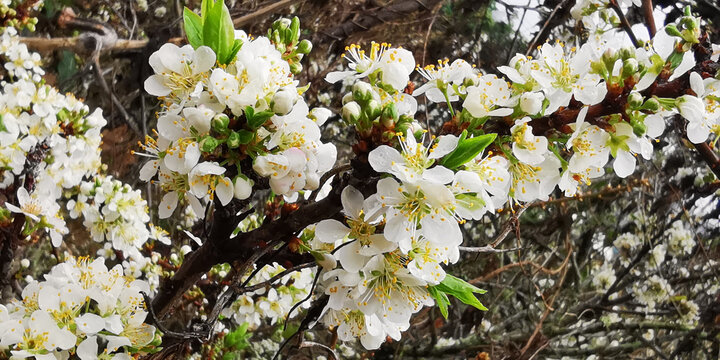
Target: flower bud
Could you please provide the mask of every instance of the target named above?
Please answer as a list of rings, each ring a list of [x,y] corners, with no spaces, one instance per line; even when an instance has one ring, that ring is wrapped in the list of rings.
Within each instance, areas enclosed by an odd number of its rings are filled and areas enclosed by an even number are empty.
[[[372,89],[371,85],[365,82],[358,82],[353,85],[352,90],[353,96],[356,101],[363,101],[361,102],[369,101],[372,97]]]
[[[658,111],[660,108],[660,103],[657,99],[653,98],[649,98],[651,99],[646,100],[642,107],[643,110]]]
[[[361,109],[358,103],[353,101],[348,103],[343,106],[342,111],[342,117],[347,123],[353,124],[358,121],[361,114]]]
[[[299,74],[302,70],[303,69],[302,65],[298,62],[292,62],[294,63],[290,64],[290,71],[294,74]]]
[[[200,142],[200,148],[202,152],[204,152],[208,153],[212,152],[216,149],[219,144],[218,140],[211,136],[205,136]]]
[[[643,122],[639,121],[632,121],[631,123],[633,131],[634,134],[639,137],[643,136],[646,132],[647,131],[647,127]]]
[[[354,99],[352,92],[348,92],[350,93],[345,94],[342,99],[342,105],[344,105],[355,100]]]
[[[297,94],[295,91],[287,90],[280,90],[274,94],[271,104],[272,110],[275,114],[280,115],[285,115],[289,113],[292,109],[297,99]]]
[[[227,115],[220,113],[222,114],[217,114],[212,120],[211,125],[212,129],[217,132],[223,134],[227,132],[229,123],[229,118]]]
[[[389,129],[393,128],[396,121],[398,120],[399,116],[397,109],[394,103],[391,102],[386,105],[382,112],[381,116],[381,120],[384,127]]]
[[[631,92],[628,97],[628,104],[629,104],[631,108],[635,109],[641,106],[644,99],[642,95],[640,93],[636,92]]]
[[[24,269],[29,267],[30,265],[30,261],[27,259],[25,258],[20,261],[20,264],[23,269],[24,267]]]
[[[242,176],[238,176],[235,180],[234,185],[234,197],[240,200],[247,199],[251,195],[253,183],[252,180],[246,179]]]
[[[309,54],[312,50],[312,44],[309,40],[305,39],[304,39],[298,44],[297,48],[297,52],[303,54]]]
[[[239,147],[241,143],[239,133],[235,132],[236,131],[231,131],[227,138],[226,143],[230,149],[235,149]]]
[[[372,121],[378,117],[379,116],[380,116],[382,110],[381,106],[379,102],[373,99],[369,101],[367,105],[365,110],[369,120]]]
[[[675,25],[674,24],[670,24],[665,27],[665,31],[667,34],[671,36],[682,37],[682,35]]]
[[[542,106],[544,97],[541,93],[537,92],[531,92],[529,93],[525,93],[521,95],[519,102],[521,110],[527,114],[533,115],[538,113],[542,110]]]
[[[639,66],[637,60],[633,58],[629,58],[624,61],[623,66],[622,75],[623,73],[623,78],[626,78],[632,76],[636,73],[637,73]]]

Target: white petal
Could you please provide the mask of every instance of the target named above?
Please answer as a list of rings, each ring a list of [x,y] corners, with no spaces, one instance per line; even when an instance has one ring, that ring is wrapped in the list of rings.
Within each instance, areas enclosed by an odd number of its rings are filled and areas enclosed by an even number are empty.
[[[171,216],[177,206],[178,198],[178,192],[173,191],[164,195],[159,206],[159,217],[163,219]]]
[[[340,222],[336,220],[332,219],[327,219],[320,222],[316,225],[315,231],[315,235],[318,240],[325,243],[333,243],[346,237],[350,233],[350,229]]]
[[[617,151],[617,156],[613,164],[613,167],[617,176],[624,178],[630,175],[634,172],[636,164],[636,160],[634,156],[627,151],[621,150]]]
[[[441,158],[447,154],[453,151],[457,146],[459,139],[458,137],[451,135],[447,135],[438,137],[437,145],[430,154],[427,158],[434,159]]]
[[[76,322],[78,329],[87,334],[93,334],[97,333],[103,329],[105,325],[105,321],[100,316],[90,313],[86,313],[76,318]]]
[[[346,215],[353,219],[359,219],[361,210],[363,206],[364,198],[361,192],[355,188],[353,186],[349,185],[342,191],[341,196],[341,202],[343,206],[343,209]]]
[[[98,345],[96,336],[90,336],[81,343],[77,348],[77,352],[78,357],[82,360],[90,360],[98,358]]]
[[[392,166],[396,163],[403,163],[404,160],[401,154],[395,149],[386,145],[382,145],[371,151],[368,157],[368,160],[374,171],[387,173],[391,172]]]

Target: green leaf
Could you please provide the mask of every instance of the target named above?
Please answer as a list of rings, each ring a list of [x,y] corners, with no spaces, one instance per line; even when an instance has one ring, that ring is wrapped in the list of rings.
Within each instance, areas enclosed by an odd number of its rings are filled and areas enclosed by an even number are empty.
[[[189,43],[195,49],[203,45],[203,19],[199,15],[195,13],[191,10],[185,6],[183,13],[184,23],[185,32]]]
[[[446,294],[440,291],[434,286],[430,286],[428,289],[430,295],[434,298],[439,309],[444,318],[447,319],[448,317],[448,307],[450,303],[448,298]]]
[[[239,50],[239,46],[235,40],[234,33],[234,26],[228,9],[222,0],[208,0],[207,3],[203,3],[203,13],[202,17],[203,21],[203,44],[213,49],[217,56],[217,61],[221,64],[227,64],[231,62],[234,48]]]
[[[255,136],[255,132],[253,132],[245,130],[239,130],[238,133],[240,136],[240,143],[243,144],[247,144],[251,142],[254,138]]]
[[[483,294],[487,292],[470,284],[463,280],[448,274],[442,282],[434,287],[439,291],[453,296],[462,302],[483,311],[489,310],[476,298],[475,293]]]
[[[471,138],[463,138],[463,134],[461,137],[455,150],[443,158],[441,164],[452,170],[456,169],[474,158],[479,154],[490,144],[495,140],[497,134],[485,134],[487,135],[482,135]]]

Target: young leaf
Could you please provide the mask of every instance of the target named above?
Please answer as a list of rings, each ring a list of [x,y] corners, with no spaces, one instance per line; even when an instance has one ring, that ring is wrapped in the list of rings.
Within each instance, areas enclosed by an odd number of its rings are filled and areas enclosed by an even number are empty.
[[[240,143],[243,144],[247,144],[251,142],[255,136],[255,132],[251,132],[246,130],[239,130],[238,133],[240,136]]]
[[[268,119],[274,115],[275,114],[271,111],[268,110],[257,113],[253,115],[252,119],[248,119],[248,126],[253,129],[256,129],[263,125]]]
[[[455,297],[462,302],[466,304],[474,307],[480,310],[489,310],[476,298],[475,293],[484,294],[486,291],[476,287],[458,278],[448,274],[442,282],[434,287],[437,291],[454,296]]]
[[[446,294],[440,291],[434,286],[430,286],[428,289],[430,295],[434,298],[439,309],[444,318],[447,319],[448,317],[448,312],[449,300]]]
[[[219,2],[216,0],[208,0],[203,9],[203,37],[202,35],[203,45],[210,47],[216,54],[219,63],[224,50],[223,47],[226,45],[221,42],[221,34],[222,27],[221,23],[222,13],[222,0]]]
[[[197,14],[190,10],[189,8],[185,7],[183,12],[184,24],[185,31],[189,44],[195,49],[203,45],[203,25],[202,18]]]
[[[221,10],[220,27],[221,25],[220,34],[220,40],[223,45],[223,50],[221,56],[219,56],[219,64],[229,64],[232,60],[234,56],[240,48],[241,42],[239,46],[235,39],[235,31],[231,15],[228,9],[222,0],[221,1]]]
[[[485,134],[487,135],[482,135],[471,138],[463,139],[462,136],[455,150],[443,158],[441,164],[448,168],[453,170],[473,159],[485,149],[490,144],[495,140],[497,134]]]

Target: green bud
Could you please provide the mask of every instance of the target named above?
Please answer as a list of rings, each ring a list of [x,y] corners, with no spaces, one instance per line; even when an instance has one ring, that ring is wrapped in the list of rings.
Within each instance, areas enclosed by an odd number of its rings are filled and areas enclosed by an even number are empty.
[[[221,134],[225,134],[227,132],[229,124],[229,117],[226,115],[221,113],[217,115],[212,119],[211,126],[213,130]]]
[[[358,103],[353,101],[348,103],[343,106],[341,114],[343,119],[344,120],[349,123],[352,124],[356,123],[360,117],[362,110]]]
[[[300,26],[300,22],[298,17],[296,16],[291,20],[290,31],[291,32],[290,37],[291,37],[290,42],[297,42],[297,41],[299,37],[300,29],[299,31]]]
[[[352,92],[345,94],[342,99],[342,105],[344,105],[355,100],[354,99]]]
[[[623,78],[626,78],[634,75],[638,70],[639,66],[638,61],[632,58],[631,58],[624,60],[622,72]]]
[[[363,82],[358,82],[353,85],[352,90],[353,96],[356,101],[364,102],[369,101],[372,97],[372,88],[370,84]]]
[[[618,51],[618,54],[619,58],[623,59],[623,60],[636,57],[636,53],[634,48],[628,47],[624,47]]]
[[[294,63],[290,64],[290,71],[294,74],[299,74],[302,70],[303,69],[302,65],[298,62],[292,62]]]
[[[273,43],[278,44],[282,43],[282,39],[281,37],[280,30],[276,29],[274,30],[273,30],[271,38]]]
[[[381,115],[381,120],[384,127],[388,128],[392,128],[397,120],[398,120],[399,116],[397,109],[394,103],[391,102],[387,105],[384,108]]]
[[[465,79],[464,77],[463,83],[462,85],[466,87],[474,86],[475,85],[475,81],[474,81],[473,77],[466,77]]]
[[[647,129],[646,125],[643,122],[639,121],[632,121],[631,123],[633,130],[634,134],[639,137],[643,136],[646,133]]]
[[[236,132],[235,131],[231,131],[226,141],[227,144],[230,149],[234,149],[239,147],[240,145],[240,135]]]
[[[298,44],[297,48],[297,52],[303,54],[307,54],[311,52],[312,48],[312,44],[309,40],[305,39],[304,39]]]
[[[613,69],[615,61],[616,61],[617,57],[616,51],[612,48],[608,48],[603,54],[602,56],[602,60],[604,63],[606,68],[609,69]]]
[[[205,136],[200,142],[200,147],[201,151],[208,153],[213,152],[217,147],[220,143],[218,140],[211,136]]]
[[[665,27],[665,32],[669,35],[671,36],[682,37],[682,35],[675,25],[674,24],[670,24]]]
[[[628,103],[632,109],[635,109],[641,106],[643,101],[643,97],[640,93],[636,92],[631,92],[628,97]]]
[[[651,99],[646,100],[641,109],[644,110],[649,110],[654,112],[659,110],[661,105],[659,101],[658,100],[654,98],[649,98]]]
[[[381,115],[382,110],[381,106],[379,102],[373,99],[369,101],[366,107],[366,113],[369,120],[371,121],[375,119]]]

